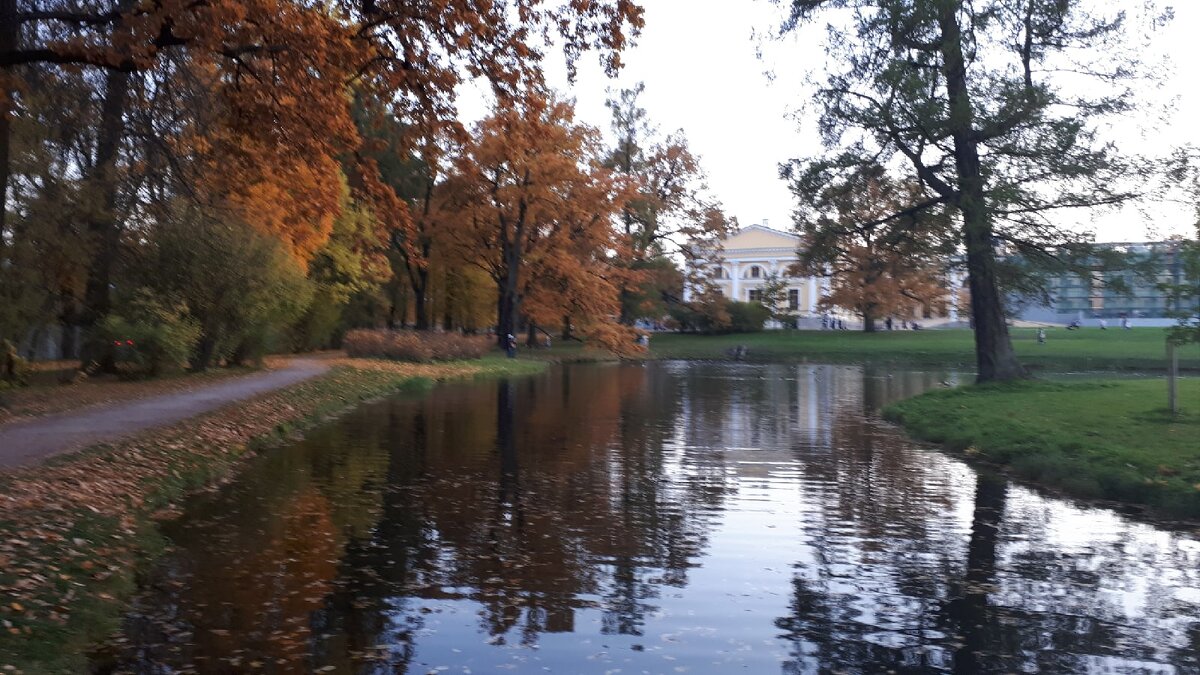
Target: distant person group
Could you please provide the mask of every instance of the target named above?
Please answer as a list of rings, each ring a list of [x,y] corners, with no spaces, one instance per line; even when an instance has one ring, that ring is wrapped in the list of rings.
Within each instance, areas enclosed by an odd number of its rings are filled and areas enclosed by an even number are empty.
[[[848,330],[847,325],[843,319],[832,317],[828,315],[822,315],[821,320],[821,330]],[[922,328],[918,322],[900,319],[900,329],[907,330],[921,330]],[[887,331],[896,330],[896,324],[891,316],[885,318],[884,324]]]
[[[1084,328],[1081,319],[1074,319],[1066,327],[1067,330],[1078,330]],[[1132,327],[1129,317],[1126,315],[1122,315],[1120,319],[1122,329],[1131,331]],[[1107,330],[1108,326],[1107,320],[1103,318],[1098,318],[1098,327],[1102,330]]]

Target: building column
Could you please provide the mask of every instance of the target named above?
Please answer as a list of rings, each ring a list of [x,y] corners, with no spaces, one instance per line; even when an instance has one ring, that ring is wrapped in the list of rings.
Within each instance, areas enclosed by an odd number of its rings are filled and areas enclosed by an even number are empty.
[[[809,312],[815,314],[817,310],[818,295],[817,290],[817,279],[815,278],[809,277],[807,281],[808,283],[808,304]]]
[[[740,280],[740,273],[738,261],[731,261],[731,295],[730,300],[739,300]]]

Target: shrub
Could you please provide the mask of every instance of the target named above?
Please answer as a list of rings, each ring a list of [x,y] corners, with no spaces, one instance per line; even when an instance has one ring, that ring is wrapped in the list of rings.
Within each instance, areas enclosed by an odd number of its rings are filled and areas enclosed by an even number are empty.
[[[16,347],[10,340],[0,340],[0,389],[26,385],[27,371],[27,362],[19,356]]]
[[[730,318],[730,331],[738,333],[755,332],[762,331],[765,322],[771,315],[770,311],[759,302],[746,302],[730,301],[727,308]]]
[[[479,359],[491,349],[492,341],[484,336],[466,336],[455,333],[443,333],[416,331],[365,330],[351,330],[344,336],[342,344],[347,354],[353,357],[370,357],[419,362],[445,360]]]
[[[223,360],[233,363],[256,361],[266,352],[279,347],[287,330],[304,312],[312,298],[312,285],[305,276],[305,270],[286,251],[278,239],[262,234],[225,212],[183,208],[160,223],[153,236],[151,252],[143,269],[145,286],[156,291],[160,297],[178,298],[186,305],[189,316],[198,321],[200,336],[190,358],[193,369],[203,370]]]
[[[139,294],[122,310],[105,318],[100,327],[100,333],[119,367],[130,375],[154,377],[167,370],[181,367],[188,359],[200,336],[199,322],[187,317],[183,308],[170,305],[158,300],[148,293],[144,292]]]

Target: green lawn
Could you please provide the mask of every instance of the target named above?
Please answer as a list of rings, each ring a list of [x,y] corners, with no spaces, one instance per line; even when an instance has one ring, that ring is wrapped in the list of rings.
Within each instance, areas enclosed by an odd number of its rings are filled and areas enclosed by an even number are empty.
[[[1104,498],[1149,505],[1171,515],[1200,517],[1200,378],[1185,378],[1180,380],[1180,416],[1173,418],[1166,413],[1166,378],[1068,383],[1035,381],[934,391],[894,404],[884,411],[885,417],[902,424],[911,435],[1009,468],[1018,475],[1087,498]]]
[[[759,361],[891,362],[973,368],[975,362],[972,332],[959,330],[896,331],[868,334],[856,331],[772,331],[757,333],[706,336],[681,334],[656,334],[651,341],[650,359],[687,359],[726,358],[725,351],[741,344],[748,348],[747,359]],[[1165,368],[1164,329],[1101,330],[1092,328],[1075,331],[1048,329],[1046,344],[1037,344],[1035,329],[1013,329],[1012,334],[1015,349],[1022,362],[1034,369],[1061,370],[1124,369],[1157,370]],[[1191,345],[1180,352],[1181,367],[1200,370],[1200,345]]]

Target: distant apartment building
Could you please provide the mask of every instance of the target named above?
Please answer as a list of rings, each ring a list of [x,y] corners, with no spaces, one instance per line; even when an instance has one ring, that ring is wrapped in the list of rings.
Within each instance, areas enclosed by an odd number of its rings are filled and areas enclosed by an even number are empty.
[[[1136,273],[1128,269],[1106,269],[1099,261],[1093,266],[1090,275],[1062,274],[1048,281],[1048,289],[1051,301],[1047,306],[1039,304],[1025,308],[1019,315],[1020,319],[1039,322],[1060,323],[1130,319],[1135,325],[1165,325],[1172,322],[1171,313],[1179,309],[1173,307],[1168,293],[1161,288],[1161,284],[1178,285],[1186,282],[1178,242],[1128,242],[1101,244],[1105,248],[1128,255],[1137,263],[1147,264],[1154,270],[1150,274]]]

